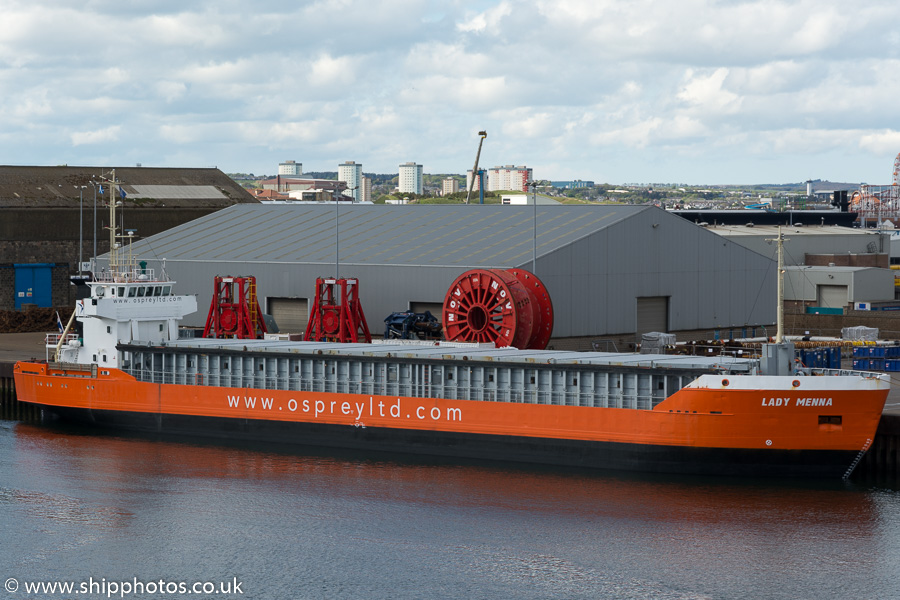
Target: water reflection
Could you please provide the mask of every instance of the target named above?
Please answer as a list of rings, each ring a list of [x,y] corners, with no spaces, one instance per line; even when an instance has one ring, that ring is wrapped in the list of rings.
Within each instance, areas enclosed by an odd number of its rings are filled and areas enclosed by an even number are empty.
[[[782,482],[617,474],[462,462],[449,462],[337,452],[314,454],[307,450],[104,435],[88,430],[20,424],[0,429],[0,525],[15,525],[11,540],[24,566],[52,557],[66,570],[73,566],[77,548],[93,548],[105,562],[138,574],[150,556],[157,570],[200,569],[228,573],[240,571],[261,597],[363,597],[567,597],[666,598],[739,597],[752,584],[762,598],[813,597],[808,591],[822,585],[858,597],[885,597],[894,584],[900,545],[900,502],[893,492],[834,482]],[[76,541],[56,547],[63,536]]]

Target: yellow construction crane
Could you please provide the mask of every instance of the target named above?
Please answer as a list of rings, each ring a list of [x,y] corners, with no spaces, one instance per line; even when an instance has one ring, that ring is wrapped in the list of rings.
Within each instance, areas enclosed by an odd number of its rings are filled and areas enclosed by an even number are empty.
[[[473,190],[476,178],[479,177],[478,168],[481,150],[483,142],[487,135],[486,131],[479,131],[478,134],[480,138],[473,171],[473,177],[468,189],[465,204],[468,204]],[[483,183],[482,181],[480,190],[483,195]]]

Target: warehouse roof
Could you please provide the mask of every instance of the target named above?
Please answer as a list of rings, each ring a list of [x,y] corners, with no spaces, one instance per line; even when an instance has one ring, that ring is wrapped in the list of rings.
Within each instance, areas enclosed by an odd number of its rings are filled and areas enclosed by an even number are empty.
[[[389,265],[517,266],[527,264],[533,255],[534,206],[463,205],[386,206],[378,205],[342,205],[336,210],[334,203],[323,204],[257,205],[236,205],[135,243],[134,253],[177,261],[332,263],[335,257],[336,211],[341,262],[346,264]],[[543,255],[645,211],[658,211],[658,218],[666,218],[665,212],[652,206],[603,205],[599,206],[537,206],[537,254]]]
[[[795,225],[789,226],[785,225],[780,228],[785,237],[792,235],[814,236],[859,235],[871,235],[882,233],[876,230],[846,227],[835,225]],[[738,225],[708,225],[708,229],[720,235],[728,237],[733,236],[763,236],[773,238],[777,237],[779,226],[773,225],[754,226]]]
[[[177,207],[224,207],[239,203],[257,203],[250,193],[217,168],[180,168],[116,167],[116,177],[129,200],[134,199],[137,206],[150,207],[156,206]],[[89,185],[92,179],[99,181],[102,176],[107,176],[112,168],[102,167],[59,166],[49,167],[21,166],[0,166],[0,207],[78,207],[80,192],[84,198],[93,200],[94,189]],[[84,190],[78,186],[88,186]]]

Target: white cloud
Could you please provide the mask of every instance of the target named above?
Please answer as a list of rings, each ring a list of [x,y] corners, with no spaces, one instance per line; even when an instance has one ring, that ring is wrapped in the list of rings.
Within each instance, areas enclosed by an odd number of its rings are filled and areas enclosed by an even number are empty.
[[[164,80],[156,83],[154,87],[158,95],[168,103],[170,103],[184,96],[187,90],[187,86],[182,82]]]
[[[121,128],[120,126],[116,125],[97,130],[77,132],[70,133],[71,142],[73,146],[78,146],[82,145],[106,143],[118,140]]]
[[[49,90],[42,88],[35,88],[22,93],[18,93],[8,98],[2,100],[3,104],[10,107],[5,111],[19,121],[30,121],[35,122],[52,116],[54,112],[54,108],[50,98]]]
[[[811,64],[807,63],[803,64],[795,60],[775,61],[751,67],[739,67],[730,69],[728,76],[729,83],[737,90],[744,94],[771,94],[795,91],[813,84],[824,75],[824,67],[822,63]]]
[[[832,0],[746,0],[741,2],[636,0],[478,0],[474,3],[390,0],[378,4],[356,0],[320,1],[302,5],[182,2],[126,3],[96,0],[78,6],[50,0],[7,0],[0,30],[0,114],[0,139],[18,141],[0,146],[0,162],[45,164],[54,158],[61,131],[83,155],[68,162],[139,160],[147,165],[191,158],[241,171],[267,172],[288,155],[313,168],[335,168],[334,161],[352,159],[365,163],[367,171],[395,172],[398,163],[414,159],[440,172],[462,172],[471,166],[478,129],[490,131],[484,150],[486,162],[561,166],[569,177],[594,178],[598,163],[624,180],[661,180],[661,171],[680,181],[714,182],[758,172],[789,173],[791,164],[808,164],[822,171],[803,175],[827,178],[830,171],[860,170],[856,180],[882,180],[881,157],[900,151],[896,130],[896,99],[900,93],[900,37],[894,30],[900,6],[887,0],[854,4]]]
[[[349,56],[343,56],[335,57],[324,53],[311,62],[308,80],[311,85],[320,87],[347,86],[354,82],[356,75],[356,62],[354,58]]]
[[[509,2],[504,0],[496,6],[467,18],[467,20],[458,24],[457,27],[460,31],[467,32],[484,32],[488,30],[494,31],[503,26],[504,19],[514,12]]]
[[[685,76],[686,81],[678,93],[677,98],[692,106],[699,112],[706,115],[715,114],[732,114],[738,111],[741,105],[741,98],[736,94],[724,88],[723,84],[728,76],[729,72],[728,68],[721,67],[710,73],[698,74],[689,69]]]
[[[137,24],[139,28],[134,32],[153,45],[168,46],[195,46],[218,47],[225,46],[234,32],[226,30],[226,23],[217,23],[213,14],[187,13],[166,15],[154,14],[138,20]]]
[[[890,130],[883,130],[885,131],[865,133],[859,136],[859,148],[875,154],[889,154],[895,152],[900,152],[900,131]]]
[[[614,146],[619,145],[634,148],[646,148],[650,143],[653,136],[664,125],[661,118],[650,118],[616,129],[610,129],[591,135],[591,142],[598,145]]]
[[[561,129],[558,116],[548,111],[535,112],[531,109],[519,109],[511,112],[503,123],[501,131],[503,135],[511,139],[547,140],[559,134]]]

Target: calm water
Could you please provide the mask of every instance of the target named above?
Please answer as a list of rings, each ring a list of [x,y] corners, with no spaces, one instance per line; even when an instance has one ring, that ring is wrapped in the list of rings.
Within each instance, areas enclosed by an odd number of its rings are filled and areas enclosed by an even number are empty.
[[[623,598],[628,599],[763,598],[900,598],[900,491],[840,483],[798,484],[629,476],[484,465],[421,463],[241,447],[98,434],[88,431],[0,421],[0,581],[16,578],[18,592],[0,592],[3,598],[105,598],[100,582],[181,582],[240,583],[241,594],[126,594],[126,598],[380,599],[429,598]],[[25,583],[56,580],[97,585],[84,594],[25,593]]]

